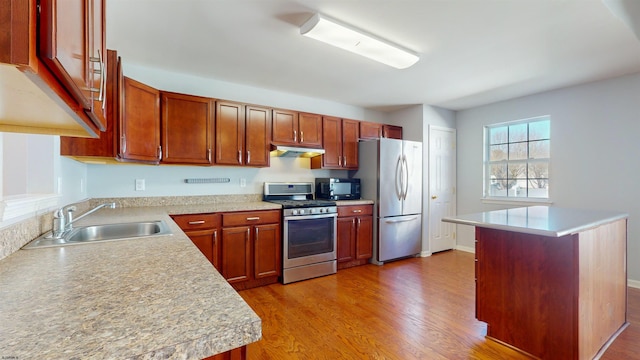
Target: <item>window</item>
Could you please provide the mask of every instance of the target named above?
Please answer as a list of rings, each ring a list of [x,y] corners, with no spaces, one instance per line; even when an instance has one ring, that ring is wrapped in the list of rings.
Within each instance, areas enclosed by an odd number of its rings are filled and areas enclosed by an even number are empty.
[[[515,198],[549,199],[550,125],[550,119],[547,115],[535,118],[493,125],[485,127],[485,161],[484,180],[485,198]]]

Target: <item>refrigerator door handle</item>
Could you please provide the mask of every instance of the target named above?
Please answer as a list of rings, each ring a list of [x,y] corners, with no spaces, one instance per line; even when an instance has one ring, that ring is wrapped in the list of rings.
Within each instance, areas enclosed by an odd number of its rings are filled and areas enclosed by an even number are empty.
[[[402,158],[398,157],[396,165],[395,187],[396,197],[397,195],[398,200],[402,200],[403,193],[402,174],[403,171],[402,166]]]
[[[404,185],[403,194],[403,199],[406,200],[407,195],[408,191],[409,181],[409,175],[408,162],[406,156],[407,155],[403,155],[403,163],[405,171],[404,172],[405,181],[403,181]]]
[[[417,217],[419,216],[414,216],[410,218],[397,219],[389,220],[385,220],[385,223],[397,223],[413,221],[419,218]]]

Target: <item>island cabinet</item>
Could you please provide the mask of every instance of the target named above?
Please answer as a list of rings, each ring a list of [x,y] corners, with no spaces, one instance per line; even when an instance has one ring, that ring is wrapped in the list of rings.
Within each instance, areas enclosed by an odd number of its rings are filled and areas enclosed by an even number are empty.
[[[541,359],[590,359],[599,358],[616,336],[626,328],[627,285],[626,262],[627,224],[626,214],[535,206],[459,216],[445,221],[475,226],[476,248],[476,317],[487,324],[487,337]]]
[[[245,360],[247,357],[247,348],[246,346],[242,346],[242,347],[231,350],[224,353],[219,354],[203,359],[204,360]]]
[[[310,164],[312,169],[335,169],[358,170],[358,150],[359,128],[359,121],[326,116],[323,119],[323,146],[325,154],[311,158]]]
[[[215,163],[219,165],[236,165],[262,167],[268,167],[270,163],[270,153],[271,110],[267,108],[226,101],[217,101],[216,106],[216,124],[215,128],[216,148]]]
[[[258,211],[227,213],[222,213],[221,273],[236,290],[241,290],[277,282],[282,272],[281,237],[280,223],[281,217],[281,210]]]
[[[220,251],[221,245],[219,240],[220,236],[221,214],[209,213],[207,214],[199,214],[171,215],[172,218],[217,270],[221,271],[220,262]]]
[[[163,155],[162,163],[173,164],[211,165],[213,163],[212,154],[214,135],[215,100],[208,98],[162,91],[161,96],[161,127]]]
[[[272,143],[276,145],[283,145],[298,146],[314,148],[322,148],[322,116],[317,114],[305,113],[300,113],[293,111],[278,109],[273,109],[272,132]]]
[[[373,205],[349,205],[338,207],[337,230],[337,268],[342,269],[366,264],[372,256],[373,226]]]

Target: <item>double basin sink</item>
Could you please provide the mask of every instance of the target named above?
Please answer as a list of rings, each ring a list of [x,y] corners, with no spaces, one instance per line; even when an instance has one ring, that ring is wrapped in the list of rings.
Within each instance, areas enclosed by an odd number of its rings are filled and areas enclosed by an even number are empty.
[[[112,241],[153,236],[170,235],[172,234],[167,224],[164,220],[159,220],[155,221],[151,221],[120,223],[84,226],[74,228],[58,238],[53,236],[49,233],[43,235],[27,244],[23,249],[27,249],[62,246],[97,242]]]

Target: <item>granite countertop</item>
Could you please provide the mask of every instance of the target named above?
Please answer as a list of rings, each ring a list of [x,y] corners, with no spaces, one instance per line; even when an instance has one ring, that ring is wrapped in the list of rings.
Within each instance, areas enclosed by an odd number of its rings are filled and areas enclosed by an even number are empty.
[[[603,224],[622,219],[627,218],[627,214],[618,212],[538,206],[526,207],[492,211],[443,218],[442,221],[479,227],[496,229],[554,237],[559,237],[580,232]]]
[[[227,211],[279,209],[278,205],[260,202],[226,204],[102,209],[78,221],[77,225],[156,220],[166,220],[174,235],[18,251],[0,261],[0,355],[4,358],[91,359],[165,359],[202,358],[243,346],[261,339],[261,320],[191,242],[167,214]]]

